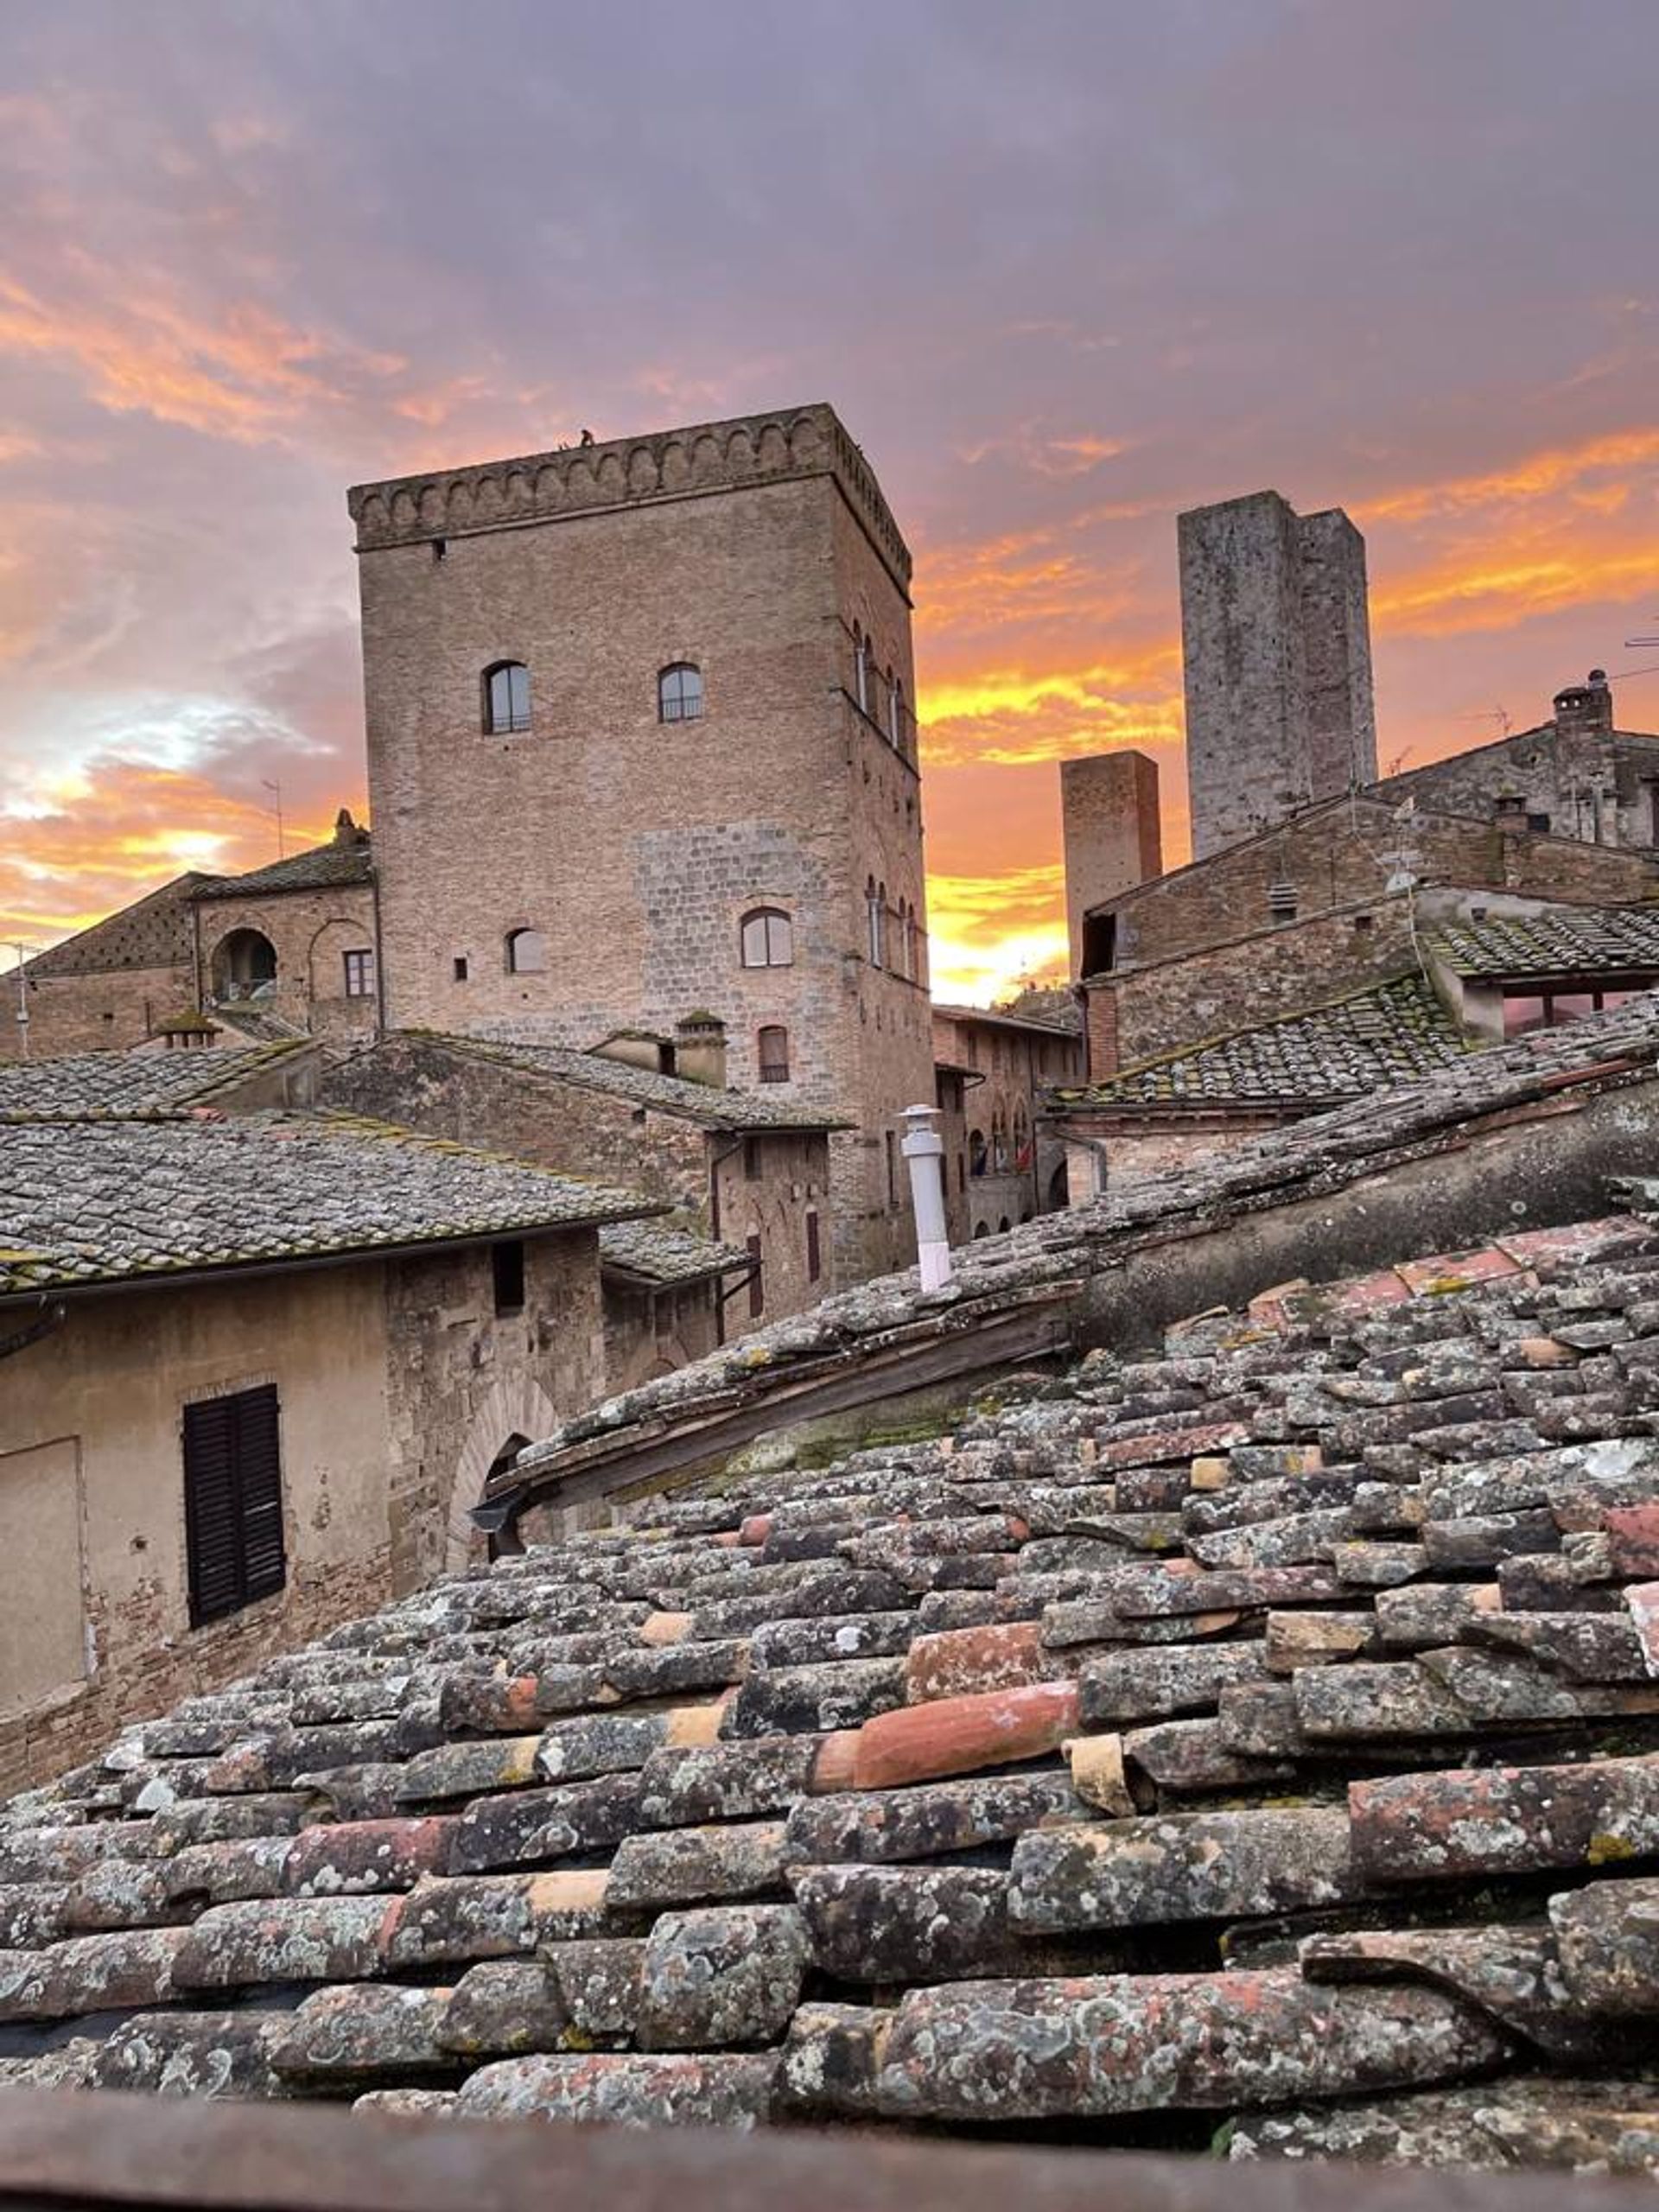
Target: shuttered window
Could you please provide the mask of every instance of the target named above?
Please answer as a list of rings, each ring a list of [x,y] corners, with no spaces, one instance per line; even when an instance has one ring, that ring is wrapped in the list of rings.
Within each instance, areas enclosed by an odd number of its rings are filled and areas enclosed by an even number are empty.
[[[277,1393],[272,1385],[187,1405],[183,1412],[183,1457],[190,1624],[194,1627],[220,1618],[282,1588],[285,1581]]]

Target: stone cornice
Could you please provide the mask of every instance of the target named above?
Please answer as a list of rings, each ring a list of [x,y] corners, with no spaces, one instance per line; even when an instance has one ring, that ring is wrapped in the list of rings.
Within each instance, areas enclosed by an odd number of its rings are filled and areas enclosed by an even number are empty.
[[[347,494],[359,552],[691,497],[762,483],[822,475],[833,477],[901,588],[908,589],[912,558],[869,466],[830,406],[818,404],[355,486]]]

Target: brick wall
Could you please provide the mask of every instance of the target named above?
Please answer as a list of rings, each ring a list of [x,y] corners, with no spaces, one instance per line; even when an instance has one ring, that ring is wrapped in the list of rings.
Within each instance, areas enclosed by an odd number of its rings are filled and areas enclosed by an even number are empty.
[[[149,968],[41,977],[33,982],[28,993],[29,1052],[36,1058],[105,1049],[127,1049],[149,1039],[159,1020],[194,1003],[194,982],[188,963]],[[0,976],[0,1062],[21,1058],[16,975]]]
[[[255,930],[266,938],[276,954],[276,981],[272,992],[251,1002],[321,1036],[346,1038],[372,1034],[377,1020],[377,999],[346,995],[345,952],[373,950],[375,943],[372,887],[353,884],[328,889],[199,899],[193,909],[205,1002],[220,995],[220,957],[226,940],[238,930]]]
[[[442,1568],[485,1555],[485,1542],[466,1518],[493,1464],[513,1435],[534,1440],[605,1395],[607,1376],[595,1231],[591,1229],[532,1238],[524,1244],[524,1306],[519,1313],[496,1313],[489,1247],[390,1262],[386,1270],[389,1573],[395,1592],[419,1587]]]

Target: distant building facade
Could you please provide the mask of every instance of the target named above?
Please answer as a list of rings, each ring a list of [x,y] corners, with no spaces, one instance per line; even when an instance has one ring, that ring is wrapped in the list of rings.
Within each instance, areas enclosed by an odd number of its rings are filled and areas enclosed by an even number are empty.
[[[931,1091],[921,823],[906,550],[868,464],[830,408],[817,406],[356,488],[352,494],[361,581],[367,740],[378,885],[385,1020],[390,1027],[462,1033],[506,1020],[557,1045],[590,1046],[623,1028],[670,1039],[687,1014],[707,1010],[726,1025],[731,1083],[857,1123],[835,1142],[836,1272],[849,1279],[904,1262],[914,1249],[894,1117]]]
[[[938,1005],[933,1008],[932,1033],[944,1158],[947,1224],[952,1243],[960,1243],[1002,1230],[1066,1203],[1064,1152],[1037,1127],[1039,1096],[1045,1086],[1077,1081],[1084,1071],[1084,1040],[1076,1027],[972,1007]]]
[[[0,982],[7,1019],[0,1022],[0,1061],[156,1045],[242,1045],[252,1039],[312,1035],[342,1043],[371,1035],[378,1019],[377,949],[370,835],[342,809],[331,841],[243,875],[223,879],[190,872],[30,960]]]

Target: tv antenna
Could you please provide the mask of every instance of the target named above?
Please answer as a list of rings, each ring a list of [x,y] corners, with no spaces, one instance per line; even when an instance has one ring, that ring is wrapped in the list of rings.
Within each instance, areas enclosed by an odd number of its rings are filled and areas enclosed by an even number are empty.
[[[1474,710],[1459,715],[1454,718],[1459,721],[1478,721],[1497,722],[1501,736],[1507,737],[1512,731],[1512,719],[1504,707],[1500,703],[1486,709]]]
[[[284,831],[282,803],[282,788],[279,781],[261,779],[262,786],[274,794],[274,805],[270,810],[275,817],[279,861],[285,857]]]

